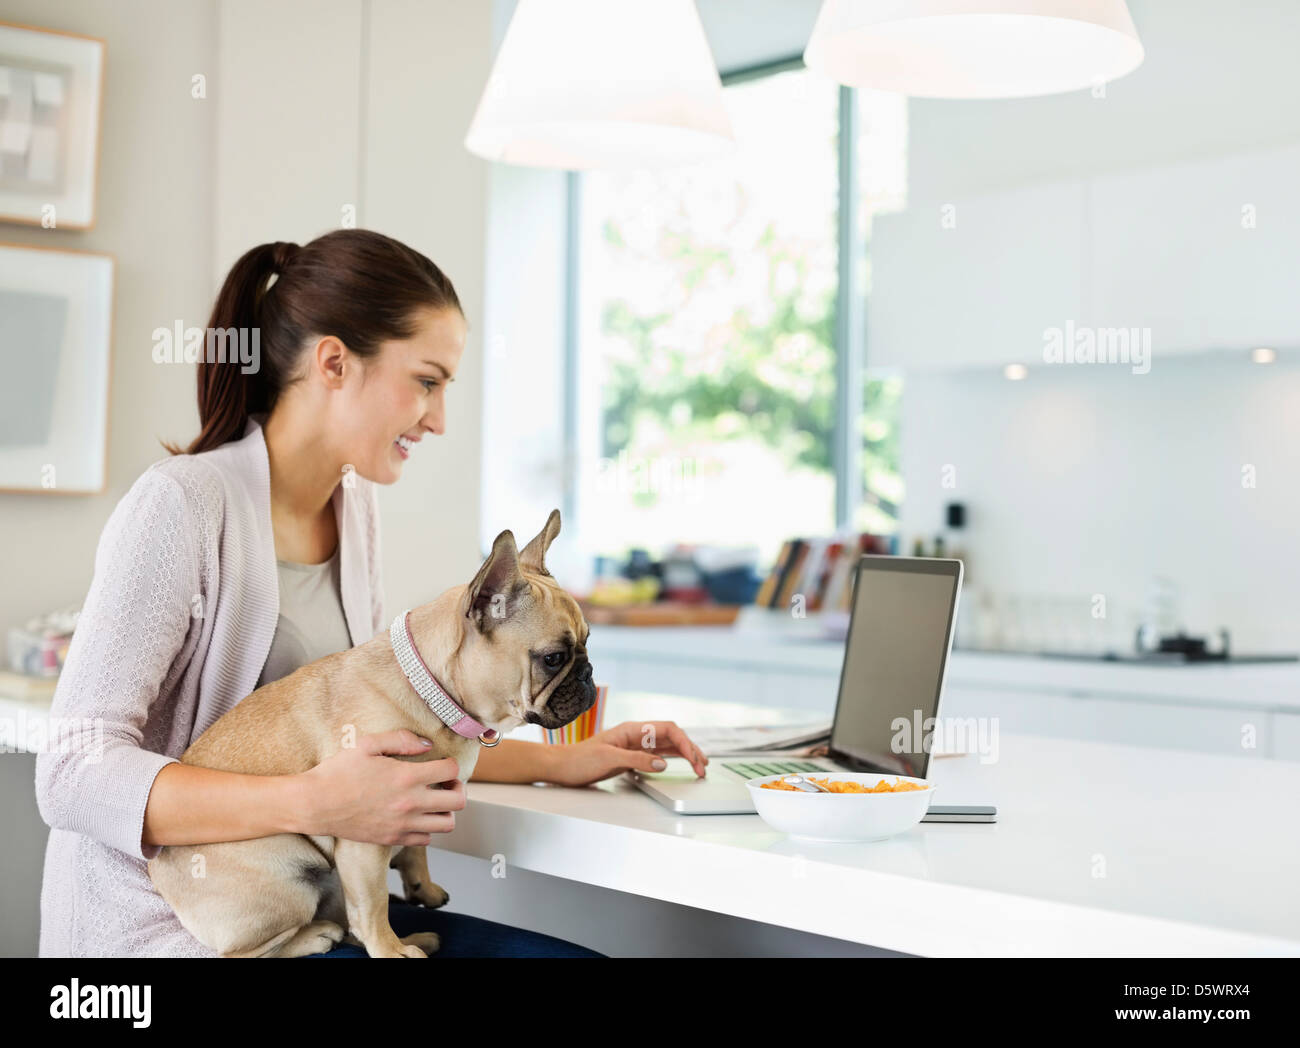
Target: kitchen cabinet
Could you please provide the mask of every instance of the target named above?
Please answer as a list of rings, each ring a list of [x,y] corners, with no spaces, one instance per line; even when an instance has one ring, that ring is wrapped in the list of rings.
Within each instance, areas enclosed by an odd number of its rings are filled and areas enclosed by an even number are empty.
[[[936,370],[1042,362],[1047,329],[1129,331],[1150,339],[1152,356],[1220,349],[1300,347],[1300,277],[1300,146],[1289,146],[1064,182],[1019,187],[940,203],[917,204],[906,211],[874,218],[870,251],[872,284],[868,309],[867,365]]]
[[[1021,690],[1008,687],[988,687],[954,684],[945,688],[944,717],[998,717],[999,730],[1014,734],[1047,736],[1257,758],[1280,756],[1274,744],[1274,718],[1281,715],[1264,708],[1245,705],[1226,707],[1179,703],[1158,695],[1123,695],[1060,689]],[[1300,752],[1290,758],[1300,760]],[[1244,738],[1254,745],[1243,745]]]
[[[1125,699],[1097,696],[1087,700],[1090,710],[1087,736],[1090,740],[1258,758],[1269,756],[1272,722],[1272,713],[1259,708],[1245,707],[1227,709],[1176,705],[1137,698]],[[1243,746],[1247,725],[1253,730],[1253,746]]]
[[[1300,146],[1286,149],[1245,153],[1152,170],[1094,178],[1089,184],[1089,305],[1085,322],[1097,327],[1150,328],[1153,354],[1220,348],[1300,346],[1300,314],[1295,307],[1300,286]]]
[[[1285,760],[1300,761],[1300,713],[1275,712],[1273,716],[1273,734],[1271,752],[1272,757]]]
[[[1081,181],[1036,186],[915,207],[874,218],[870,245],[871,289],[868,311],[867,365],[921,369],[1042,362],[1045,329],[1058,328],[1081,317],[1085,242],[1085,184]]]
[[[1049,736],[1090,740],[1094,737],[1093,722],[1095,712],[1092,699],[1059,691],[1037,690],[1016,690],[961,686],[948,686],[945,690],[942,706],[942,717],[973,718],[996,723],[999,735],[1003,732],[1020,735]]]

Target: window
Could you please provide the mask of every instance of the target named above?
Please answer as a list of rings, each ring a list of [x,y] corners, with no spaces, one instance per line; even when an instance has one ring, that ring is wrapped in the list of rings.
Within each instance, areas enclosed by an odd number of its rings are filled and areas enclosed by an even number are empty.
[[[853,530],[896,535],[904,490],[899,458],[899,421],[903,382],[901,374],[871,367],[871,353],[868,345],[862,381],[862,403],[857,437],[861,451],[852,517]],[[906,209],[907,161],[907,113],[905,96],[884,92],[862,90],[856,91],[856,171],[858,211],[857,238],[866,251],[857,291],[870,309],[870,234],[873,215]]]
[[[841,111],[848,91],[799,67],[728,85],[724,93],[738,144],[733,155],[710,164],[662,172],[601,172],[579,175],[577,378],[578,382],[576,499],[583,532],[612,554],[638,545],[658,554],[668,541],[758,546],[760,566],[771,562],[788,536],[831,534],[839,523],[887,531],[899,500],[896,422],[900,379],[865,374],[862,414],[844,439],[861,440],[859,479],[850,483],[856,508],[850,521],[837,522],[837,298],[841,276],[840,239]],[[857,186],[855,250],[865,244],[871,213],[898,204],[903,98],[885,95],[862,122],[851,171]],[[858,292],[865,295],[868,274],[858,266]],[[874,162],[880,150],[892,151],[886,163]]]

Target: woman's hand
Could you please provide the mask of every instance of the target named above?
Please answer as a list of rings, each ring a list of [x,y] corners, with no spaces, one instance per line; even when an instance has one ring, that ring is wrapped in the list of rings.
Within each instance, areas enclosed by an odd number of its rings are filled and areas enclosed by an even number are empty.
[[[387,755],[427,754],[428,748],[412,731],[402,729],[359,737],[355,747],[342,749],[298,777],[302,787],[301,833],[327,835],[355,841],[392,845],[429,845],[434,834],[449,832],[455,827],[454,811],[465,808],[465,789],[453,757],[426,761],[401,761]]]
[[[703,777],[709,760],[689,739],[683,730],[673,721],[626,721],[575,744],[556,746],[556,766],[548,781],[567,786],[582,786],[614,776],[626,770],[659,771],[665,766],[659,755],[687,757],[698,776]]]

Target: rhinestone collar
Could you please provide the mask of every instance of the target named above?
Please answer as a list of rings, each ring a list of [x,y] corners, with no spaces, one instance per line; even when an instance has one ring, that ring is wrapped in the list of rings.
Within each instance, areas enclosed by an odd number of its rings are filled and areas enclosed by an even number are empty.
[[[485,747],[493,747],[499,744],[501,737],[498,732],[477,721],[452,699],[430,671],[415,646],[409,625],[409,608],[396,616],[389,629],[390,640],[397,660],[409,682],[432,712],[445,724],[462,737],[475,738]]]

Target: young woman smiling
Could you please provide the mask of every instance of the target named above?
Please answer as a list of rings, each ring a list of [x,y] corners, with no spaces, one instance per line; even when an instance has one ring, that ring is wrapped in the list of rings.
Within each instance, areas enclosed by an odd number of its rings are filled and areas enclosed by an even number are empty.
[[[429,259],[400,242],[372,231],[339,229],[304,245],[268,242],[238,259],[219,292],[208,331],[257,330],[259,353],[254,367],[208,359],[198,363],[199,437],[148,468],[116,506],[100,538],[93,580],[54,696],[53,715],[90,726],[37,758],[37,803],[51,829],[42,888],[41,955],[213,956],[210,950],[188,933],[148,879],[146,864],[163,846],[250,839],[288,831],[377,842],[421,846],[453,828],[466,797],[451,760],[423,762],[427,781],[408,783],[409,764],[389,756],[422,752],[423,744],[408,730],[372,735],[300,775],[243,775],[181,764],[178,757],[207,727],[254,689],[385,629],[376,486],[395,482],[420,441],[445,431],[445,395],[464,354],[467,324],[452,283]],[[480,755],[475,780],[587,784],[631,768],[652,769],[657,757],[639,746],[641,725],[628,722],[576,746],[555,747],[509,739]],[[391,919],[398,936],[429,929],[442,935],[436,956],[600,956],[581,946],[472,917],[393,902]],[[702,775],[705,761],[675,723],[658,721],[659,753],[687,753]],[[340,945],[323,957],[365,956],[357,946]]]

